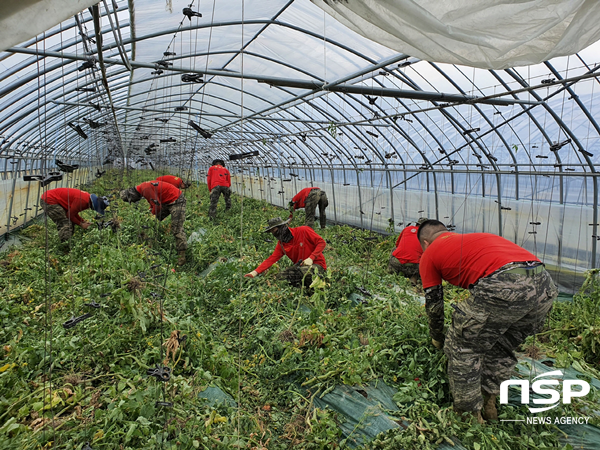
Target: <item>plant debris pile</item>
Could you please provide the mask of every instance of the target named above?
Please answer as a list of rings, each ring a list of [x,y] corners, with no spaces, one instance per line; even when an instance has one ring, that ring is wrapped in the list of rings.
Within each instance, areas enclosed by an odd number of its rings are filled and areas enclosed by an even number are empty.
[[[146,202],[127,204],[113,199],[105,220],[119,225],[76,230],[68,254],[60,247],[55,225],[48,224],[48,237],[41,221],[21,231],[22,248],[0,254],[0,314],[2,318],[0,377],[0,449],[83,449],[87,444],[94,449],[330,449],[361,445],[369,449],[432,449],[459,442],[469,449],[527,449],[568,448],[556,426],[510,422],[481,426],[470,420],[463,420],[452,411],[443,354],[430,345],[425,311],[408,279],[385,272],[395,239],[337,224],[318,231],[329,243],[324,252],[328,265],[328,273],[314,282],[309,292],[294,288],[274,277],[277,266],[255,280],[242,277],[270,254],[274,245],[262,231],[267,219],[284,213],[266,203],[233,195],[231,211],[218,210],[216,221],[209,221],[206,185],[187,188],[186,235],[196,234],[188,249],[188,264],[178,268],[174,238],[170,233],[170,217],[160,223],[149,213]],[[555,367],[568,367],[574,363],[585,373],[600,379],[600,289],[597,271],[591,271],[581,294],[572,302],[556,304],[542,333],[526,342],[522,351],[554,357]],[[342,435],[345,416],[324,404],[336,387],[366,389],[381,381],[395,391],[393,408],[381,410],[399,425],[367,442],[357,438],[369,423],[358,423]],[[130,174],[109,173],[95,181],[93,193],[112,196],[119,190],[156,177],[153,171],[137,171]],[[590,422],[598,426],[598,390],[552,414],[594,416]],[[526,407],[502,406],[501,419],[523,420],[528,413]],[[447,286],[446,301],[461,301],[469,292]],[[291,226],[303,225],[304,214],[298,212]],[[70,328],[62,325],[84,316]],[[278,268],[291,264],[282,258]]]

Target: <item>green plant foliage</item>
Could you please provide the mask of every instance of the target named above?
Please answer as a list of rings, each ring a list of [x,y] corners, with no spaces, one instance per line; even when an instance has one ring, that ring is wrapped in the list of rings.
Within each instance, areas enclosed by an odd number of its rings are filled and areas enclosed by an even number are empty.
[[[411,425],[387,432],[365,447],[371,449],[429,448],[459,440],[472,449],[528,449],[559,448],[558,430],[551,426],[490,425],[482,427],[461,419],[452,412],[443,354],[430,345],[425,310],[407,279],[385,272],[396,236],[385,237],[345,226],[330,226],[318,232],[329,242],[325,252],[329,270],[308,289],[298,290],[272,276],[290,262],[282,260],[264,275],[254,279],[243,278],[273,251],[275,243],[262,231],[267,219],[285,212],[264,202],[232,196],[232,209],[225,213],[221,205],[214,223],[207,218],[208,194],[205,184],[186,189],[187,206],[186,235],[203,228],[203,232],[188,250],[188,263],[182,267],[175,266],[177,256],[168,218],[160,223],[150,214],[145,200],[133,206],[114,199],[105,219],[120,224],[118,229],[76,229],[69,254],[60,248],[55,225],[48,224],[47,240],[43,221],[22,231],[25,243],[21,249],[0,255],[0,307],[2,348],[0,366],[0,449],[82,449],[87,441],[95,449],[328,449],[346,447],[337,424],[344,419],[332,411],[313,408],[314,399],[331,391],[338,384],[354,385],[382,378],[399,392],[394,398],[400,409],[397,415]],[[598,294],[597,278],[592,278],[575,304],[556,307],[550,321],[546,349],[573,355],[592,370],[600,369],[597,326]],[[118,190],[155,177],[150,171],[107,174],[86,190],[101,194],[117,194]],[[235,400],[236,406],[226,402],[213,405],[198,395],[208,387],[218,388]],[[166,384],[146,375],[147,370],[165,361],[174,372]],[[361,286],[373,295],[357,305],[349,297]],[[63,322],[88,312],[92,316],[67,330]],[[502,409],[503,418],[523,418],[524,411],[509,407]],[[448,289],[448,299],[461,300],[468,292]],[[303,224],[303,213],[297,213],[292,227]],[[173,402],[173,408],[156,405],[157,400]],[[569,411],[576,415],[579,403],[575,402]],[[87,307],[92,301],[101,304],[100,308]]]

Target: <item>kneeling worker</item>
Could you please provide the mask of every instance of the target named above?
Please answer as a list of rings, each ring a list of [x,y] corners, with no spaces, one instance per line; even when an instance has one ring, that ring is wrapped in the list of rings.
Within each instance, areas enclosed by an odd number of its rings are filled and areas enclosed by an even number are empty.
[[[88,193],[74,188],[57,188],[46,191],[41,197],[41,207],[50,219],[57,225],[58,233],[61,243],[67,242],[71,238],[74,231],[74,226],[78,225],[84,229],[86,229],[90,226],[90,222],[85,221],[78,213],[90,208],[94,209],[98,214],[103,215],[105,210],[109,205],[107,198]]]
[[[187,239],[183,227],[185,219],[186,201],[185,197],[182,192],[171,184],[160,181],[149,181],[120,192],[120,198],[124,201],[131,203],[139,202],[142,197],[146,199],[150,205],[152,214],[160,221],[171,215],[172,219],[171,224],[171,229],[176,241],[176,246],[178,253],[178,265],[183,265],[186,260]]]
[[[537,257],[519,246],[501,237],[486,233],[459,234],[448,231],[444,224],[436,220],[428,220],[419,226],[418,237],[424,251],[420,263],[420,273],[426,296],[426,306],[432,343],[439,349],[443,349],[448,358],[448,377],[454,403],[454,409],[458,412],[470,412],[482,424],[482,415],[487,420],[497,420],[496,398],[501,383],[510,378],[517,361],[514,351],[528,336],[539,332],[558,292],[551,277]],[[442,280],[471,291],[469,298],[453,306],[452,324],[444,338],[444,305]]]
[[[304,285],[309,287],[312,282],[311,272],[322,274],[326,269],[326,263],[323,253],[326,243],[312,228],[305,226],[293,228],[288,228],[288,222],[278,217],[268,221],[268,227],[263,231],[272,233],[279,241],[271,255],[253,271],[244,276],[253,278],[265,271],[285,255],[293,262],[294,266],[284,270],[278,274],[279,278],[287,279],[293,286],[300,287],[304,278]]]
[[[311,227],[314,225],[316,208],[319,207],[320,223],[321,228],[325,228],[326,224],[326,215],[325,210],[328,205],[328,199],[326,193],[317,187],[310,187],[303,189],[295,195],[290,203],[290,207],[292,207],[296,210],[301,208],[305,208],[305,226]]]
[[[429,219],[420,217],[416,226],[408,226],[404,228],[398,237],[396,243],[396,247],[391,256],[388,265],[388,273],[400,273],[411,281],[414,286],[419,282],[419,264],[423,251],[417,236],[418,226]]]

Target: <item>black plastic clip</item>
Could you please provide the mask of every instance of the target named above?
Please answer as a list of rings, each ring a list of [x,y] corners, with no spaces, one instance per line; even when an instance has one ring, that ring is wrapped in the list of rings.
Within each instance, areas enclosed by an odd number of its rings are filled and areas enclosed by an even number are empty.
[[[90,317],[91,317],[91,313],[87,313],[77,317],[72,316],[71,319],[70,319],[63,323],[63,327],[66,329],[72,328],[76,326],[77,324]]]
[[[356,288],[359,292],[366,296],[370,297],[373,295],[370,292],[363,287],[361,286]]]
[[[83,304],[85,305],[83,306],[88,306],[97,309],[101,308],[102,305],[92,300],[90,303]]]
[[[191,22],[191,18],[194,17],[202,17],[202,14],[198,12],[192,10],[191,8],[187,7],[183,9],[183,13]]]
[[[173,402],[160,401],[156,401],[155,403],[155,407],[161,407],[172,408],[173,406]]]
[[[170,380],[170,378],[172,370],[171,368],[165,366],[165,367],[157,365],[155,368],[151,368],[147,370],[147,375],[155,377],[158,381],[161,381],[166,382]]]

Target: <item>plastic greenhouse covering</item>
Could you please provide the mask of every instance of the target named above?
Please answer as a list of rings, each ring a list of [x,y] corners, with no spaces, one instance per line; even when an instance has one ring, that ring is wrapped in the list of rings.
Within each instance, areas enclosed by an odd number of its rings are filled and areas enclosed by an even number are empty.
[[[574,295],[584,283],[587,271],[600,267],[600,219],[599,214],[600,118],[600,2],[589,0],[464,0],[452,2],[401,0],[370,1],[334,0],[103,0],[99,2],[51,0],[0,4],[0,222],[0,244],[34,223],[42,223],[41,193],[57,187],[89,188],[107,172],[116,178],[138,171],[173,173],[202,184],[214,158],[226,160],[235,194],[287,209],[291,198],[303,188],[316,186],[328,192],[328,221],[388,236],[423,217],[436,218],[458,233],[485,232],[500,235],[534,253],[542,260],[563,293]],[[215,254],[200,273],[209,280],[238,260]],[[224,408],[234,408],[239,399],[210,389],[205,398],[217,392]],[[207,243],[206,228],[198,228],[191,243]],[[340,387],[318,404],[346,391]],[[73,172],[61,169],[64,164],[78,166]],[[403,421],[385,417],[395,428]],[[361,436],[353,445],[367,443]]]

